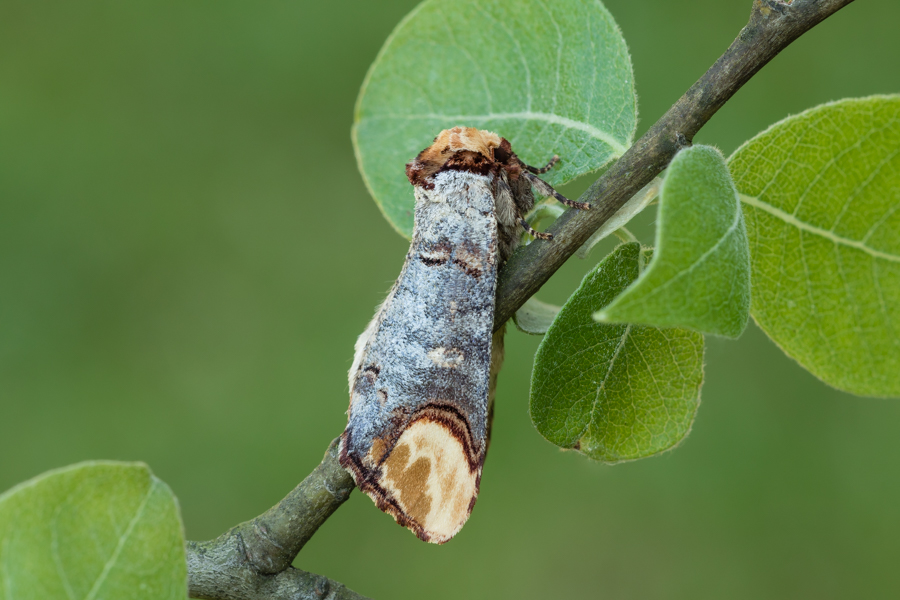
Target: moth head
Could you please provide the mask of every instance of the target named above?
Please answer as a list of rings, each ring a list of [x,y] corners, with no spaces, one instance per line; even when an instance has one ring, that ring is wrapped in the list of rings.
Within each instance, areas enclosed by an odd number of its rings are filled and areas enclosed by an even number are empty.
[[[474,157],[480,165],[492,165],[495,160],[495,153],[505,141],[495,133],[470,127],[457,126],[440,132],[431,145],[425,149],[411,162],[406,165],[406,174],[411,184],[431,188],[431,177],[443,168],[455,158],[459,158],[462,153]]]
[[[476,152],[491,160],[494,158],[494,150],[501,145],[501,138],[495,133],[474,128],[457,126],[451,129],[443,130],[435,139],[431,148],[436,147],[449,154],[459,151],[469,151]]]

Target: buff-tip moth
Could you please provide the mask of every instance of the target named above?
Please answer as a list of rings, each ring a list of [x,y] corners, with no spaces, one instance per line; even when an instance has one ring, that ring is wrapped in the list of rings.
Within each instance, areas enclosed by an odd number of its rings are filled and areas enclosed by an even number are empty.
[[[503,329],[492,335],[498,269],[515,249],[521,226],[536,237],[547,239],[551,236],[533,231],[523,217],[535,205],[532,188],[565,204],[583,209],[589,205],[570,201],[536,176],[552,168],[558,156],[542,169],[526,166],[514,153],[509,142],[494,133],[473,128],[459,127],[443,131],[405,169],[416,194],[412,243],[398,279],[356,344],[354,360],[349,373],[350,401],[348,424],[341,438],[340,460],[359,486],[384,511],[423,540],[439,544],[450,540],[466,522],[477,498],[489,439],[496,377],[503,359]]]

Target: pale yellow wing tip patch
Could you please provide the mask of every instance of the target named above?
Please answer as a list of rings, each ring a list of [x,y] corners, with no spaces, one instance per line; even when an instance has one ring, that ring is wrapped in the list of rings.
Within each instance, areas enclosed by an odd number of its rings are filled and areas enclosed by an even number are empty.
[[[464,443],[455,432],[442,422],[425,418],[416,421],[404,430],[390,454],[382,465],[382,475],[379,484],[395,501],[401,512],[395,519],[410,528],[423,540],[441,544],[452,538],[465,524],[478,493],[479,464],[473,469]]]

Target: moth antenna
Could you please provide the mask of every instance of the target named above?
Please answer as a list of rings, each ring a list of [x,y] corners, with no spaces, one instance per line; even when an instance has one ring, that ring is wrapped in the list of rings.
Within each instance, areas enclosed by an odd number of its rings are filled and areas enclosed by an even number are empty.
[[[553,235],[549,233],[541,232],[534,230],[521,215],[518,217],[518,221],[525,231],[535,238],[538,239],[549,240],[553,239]]]
[[[534,188],[542,195],[546,197],[551,196],[564,205],[582,210],[587,210],[591,208],[590,204],[570,200],[560,194],[549,184],[530,172],[525,172],[524,175],[531,183]]]
[[[542,174],[548,172],[560,159],[559,155],[554,155],[552,159],[543,167],[539,168],[527,165],[524,165],[527,170],[532,173],[537,174]]]

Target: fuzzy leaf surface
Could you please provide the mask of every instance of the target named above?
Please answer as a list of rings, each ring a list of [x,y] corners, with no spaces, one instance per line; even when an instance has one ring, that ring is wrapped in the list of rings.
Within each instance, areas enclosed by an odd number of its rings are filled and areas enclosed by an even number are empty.
[[[592,319],[592,314],[607,304],[638,277],[644,259],[639,243],[622,244],[585,277],[581,285],[563,307],[544,337],[536,355],[532,379],[530,411],[533,424],[545,438],[560,447],[576,449],[593,459],[613,463],[657,454],[678,444],[689,432],[698,406],[703,375],[704,336],[690,330],[675,328],[662,329],[632,324],[601,324]]]
[[[384,45],[364,81],[356,107],[353,136],[357,160],[365,182],[388,221],[406,238],[412,234],[414,195],[405,175],[405,164],[427,147],[441,130],[459,125],[491,130],[508,139],[519,156],[527,163],[540,167],[558,153],[562,161],[543,177],[554,186],[595,170],[621,155],[632,142],[637,117],[631,60],[619,27],[599,0],[519,0],[512,2],[505,0],[425,0],[399,24]]]
[[[163,600],[185,600],[187,596],[187,571],[183,532],[178,505],[169,488],[153,476],[144,464],[93,462],[85,463],[46,473],[20,485],[0,496],[0,600],[42,600],[55,599],[110,600],[146,599]]]
[[[900,95],[845,100],[817,107],[777,123],[739,148],[728,162],[744,206],[752,258],[753,298],[751,312],[758,325],[788,354],[816,376],[832,386],[858,395],[900,397]]]
[[[750,296],[750,260],[746,231],[740,203],[724,158],[718,150],[709,146],[693,146],[678,153],[669,166],[661,189],[655,249],[652,260],[640,278],[605,308],[594,315],[601,322],[634,323],[664,327],[680,326],[707,333],[736,339],[743,331],[749,318]]]

